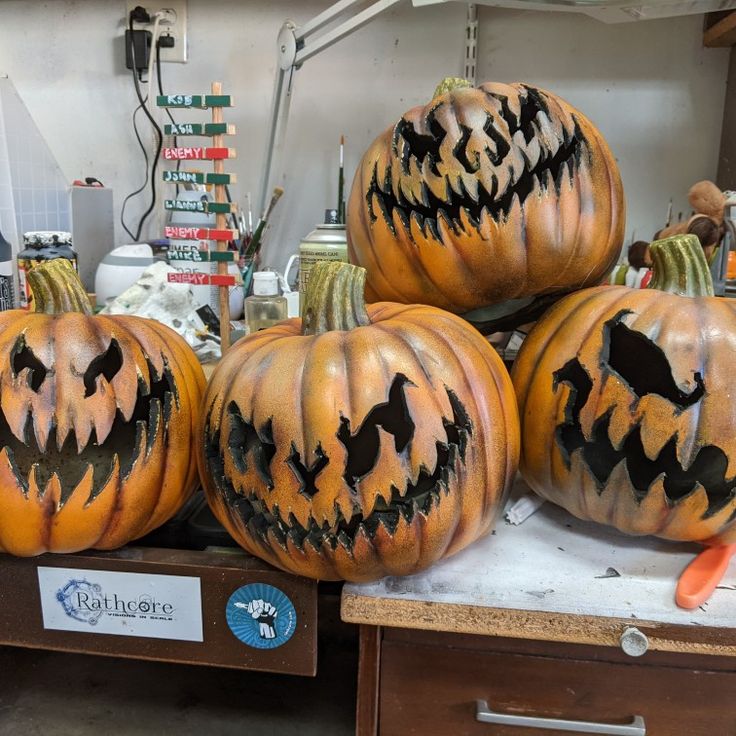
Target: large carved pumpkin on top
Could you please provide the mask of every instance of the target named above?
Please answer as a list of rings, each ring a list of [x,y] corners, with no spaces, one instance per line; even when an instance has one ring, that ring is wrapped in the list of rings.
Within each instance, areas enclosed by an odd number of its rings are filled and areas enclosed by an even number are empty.
[[[713,297],[713,287],[704,254],[696,236],[684,234],[651,244],[654,273],[650,288],[602,287],[581,291],[560,301],[538,322],[522,346],[512,372],[519,405],[522,433],[521,472],[533,490],[579,517],[611,525],[629,534],[652,534],[673,540],[736,543],[736,410],[733,363],[736,352],[736,306],[732,300]]]
[[[411,109],[375,140],[362,159],[354,180],[348,208],[347,226],[350,261],[367,268],[367,301],[386,300],[407,303],[427,303],[465,316],[485,332],[512,327],[535,317],[563,293],[600,283],[614,265],[621,249],[624,227],[624,200],[618,168],[601,134],[585,116],[556,95],[530,85],[487,83],[474,88],[469,83],[442,85],[429,104]]]
[[[210,505],[219,520],[246,550],[285,570],[320,579],[371,580],[388,574],[411,574],[464,547],[488,531],[501,507],[516,467],[518,455],[518,420],[511,382],[496,352],[461,318],[431,307],[382,303],[366,306],[363,300],[364,270],[342,263],[320,263],[311,271],[303,321],[294,318],[239,340],[216,368],[205,395],[203,425],[199,443],[201,475]]]
[[[89,548],[114,549],[144,535],[174,516],[197,486],[196,461],[190,450],[205,382],[203,372],[190,346],[171,329],[153,320],[128,316],[93,316],[91,306],[73,267],[62,258],[38,266],[27,274],[37,312],[14,310],[0,313],[0,550],[24,557],[49,552],[74,552]]]

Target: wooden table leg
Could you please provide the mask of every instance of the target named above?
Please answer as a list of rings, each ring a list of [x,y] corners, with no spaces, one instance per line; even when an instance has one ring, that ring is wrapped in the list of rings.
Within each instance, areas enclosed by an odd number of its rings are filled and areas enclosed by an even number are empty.
[[[356,722],[356,736],[377,736],[378,731],[381,647],[382,628],[361,624],[359,634],[359,653]]]

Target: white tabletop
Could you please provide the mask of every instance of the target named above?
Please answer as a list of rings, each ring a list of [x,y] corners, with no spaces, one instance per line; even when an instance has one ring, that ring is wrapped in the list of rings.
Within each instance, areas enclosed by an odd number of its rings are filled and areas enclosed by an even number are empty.
[[[701,548],[697,545],[673,543],[650,537],[629,537],[607,527],[581,521],[548,502],[518,527],[500,519],[494,532],[457,555],[439,563],[423,573],[406,577],[388,577],[372,584],[346,584],[343,594],[343,618],[352,622],[402,625],[400,620],[420,614],[421,622],[410,627],[519,636],[529,629],[532,638],[603,643],[600,634],[588,637],[582,629],[601,627],[607,630],[606,643],[617,643],[621,627],[611,626],[611,620],[636,626],[654,624],[711,628],[728,629],[736,629],[736,564],[732,565],[709,601],[697,610],[678,609],[673,598],[678,576]],[[575,625],[572,616],[586,619],[579,633],[563,637],[559,631],[548,636],[543,633],[547,624],[565,629]],[[524,482],[518,481],[514,496],[525,490]],[[428,609],[442,609],[442,615],[434,616]],[[395,620],[391,615],[392,607],[398,612]],[[657,648],[676,649],[673,645]]]

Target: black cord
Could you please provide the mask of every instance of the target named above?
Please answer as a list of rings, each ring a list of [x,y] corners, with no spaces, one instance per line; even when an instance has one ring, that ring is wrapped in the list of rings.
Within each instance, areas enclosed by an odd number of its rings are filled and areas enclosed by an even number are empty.
[[[160,95],[165,96],[163,89],[160,53],[156,54],[156,66],[158,89]],[[230,218],[234,229],[239,229],[238,223],[234,214],[230,212]],[[166,113],[173,125],[176,125],[176,121],[168,108],[165,108]],[[232,203],[232,199],[230,193],[229,188],[226,184],[225,190],[228,202]],[[181,160],[177,160],[176,171],[179,171],[181,166]],[[178,146],[177,137],[173,136],[174,147]],[[179,193],[179,185],[177,182],[176,190],[177,197]],[[157,48],[160,48],[160,37],[157,42]]]
[[[160,46],[161,38],[159,37],[156,44],[157,51],[156,56],[156,66],[157,80],[159,95],[166,96],[163,90],[162,77],[162,71],[160,53]],[[167,115],[173,125],[176,126],[176,121],[169,108],[164,108]],[[177,135],[173,135],[173,141],[174,147],[178,147],[178,139]],[[177,172],[181,170],[181,159],[177,159],[176,168]],[[180,186],[177,181],[175,189],[176,196],[178,197],[180,190]]]
[[[151,200],[149,206],[140,218],[135,235],[129,230],[123,221],[123,212],[121,209],[121,224],[134,241],[138,242],[145,222],[155,207],[156,201],[156,181],[155,177],[163,142],[163,134],[155,119],[151,114],[146,105],[147,98],[143,98],[141,91],[136,67],[135,48],[133,40],[133,21],[132,16],[129,20],[131,54],[132,62],[132,71],[135,90],[140,104],[134,113],[134,130],[139,144],[144,152],[146,163],[146,185],[150,180],[151,192]],[[138,133],[135,121],[135,116],[139,109],[142,109],[156,133],[157,145],[149,175],[149,160],[143,144]],[[125,198],[125,202],[145,189],[145,183],[143,188]]]
[[[134,50],[132,47],[133,59],[133,76],[136,93],[144,113],[149,120],[156,133],[157,141],[157,146],[155,155],[152,161],[150,182],[151,184],[151,201],[149,206],[142,216],[139,225],[137,233],[139,238],[144,223],[155,207],[156,201],[156,172],[163,142],[163,134],[159,126],[154,118],[151,114],[142,95],[139,84],[137,75],[135,73],[135,61]]]
[[[141,187],[127,195],[123,201],[121,209],[120,219],[121,225],[133,242],[137,241],[136,237],[127,226],[124,219],[125,211],[128,201],[142,192],[147,188],[149,180],[149,160],[146,148],[142,141],[137,126],[136,121],[137,113],[141,110],[141,105],[138,105],[133,114],[132,120],[135,135],[144,157],[145,161],[145,181]],[[140,228],[138,233],[140,236]]]

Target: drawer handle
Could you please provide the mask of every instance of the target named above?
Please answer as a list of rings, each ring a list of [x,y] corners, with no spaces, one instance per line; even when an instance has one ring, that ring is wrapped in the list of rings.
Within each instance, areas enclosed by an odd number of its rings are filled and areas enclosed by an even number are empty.
[[[476,700],[476,720],[480,722],[501,725],[546,729],[574,732],[578,733],[603,734],[611,736],[646,736],[646,729],[644,719],[640,716],[634,716],[630,724],[611,724],[525,716],[499,713],[492,711],[485,700]]]

